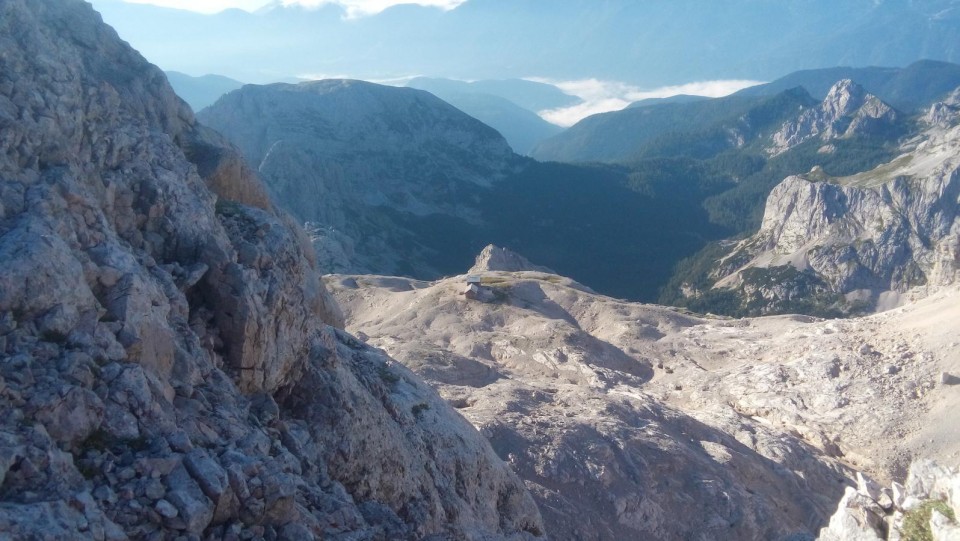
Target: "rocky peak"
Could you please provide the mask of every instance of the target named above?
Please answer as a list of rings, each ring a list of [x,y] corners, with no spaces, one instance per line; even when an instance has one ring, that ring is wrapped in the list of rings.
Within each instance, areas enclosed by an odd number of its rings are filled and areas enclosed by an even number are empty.
[[[843,79],[834,85],[819,106],[803,111],[796,119],[784,123],[772,138],[772,145],[768,149],[769,153],[775,155],[782,153],[813,138],[818,138],[825,142],[835,139],[862,136],[882,135],[893,132],[900,116],[894,109],[875,96],[867,92],[863,87],[849,79]]]
[[[821,109],[828,118],[836,120],[846,116],[851,116],[868,101],[876,96],[868,94],[864,88],[850,79],[844,79],[837,82],[829,91],[821,105]]]
[[[768,198],[761,227],[754,236],[742,242],[720,264],[717,273],[720,287],[761,288],[767,291],[763,302],[770,303],[782,295],[768,287],[786,278],[806,291],[817,290],[821,301],[831,304],[863,300],[861,308],[887,309],[904,301],[903,293],[925,290],[955,283],[960,277],[960,215],[957,204],[960,199],[960,162],[956,159],[960,148],[960,127],[945,129],[934,125],[922,134],[923,142],[905,148],[906,153],[870,171],[843,178],[830,178],[822,170],[788,178],[775,187]]]
[[[932,105],[928,111],[925,120],[928,124],[944,128],[948,128],[957,124],[960,120],[960,87],[946,96],[943,100]]]
[[[339,329],[343,318],[321,282],[307,237],[288,216],[274,208],[258,178],[218,135],[198,125],[157,69],[131,49],[82,0],[6,0],[0,4],[0,412],[0,536],[14,538],[366,539],[538,537],[544,528],[526,488],[468,423],[415,376]]]
[[[469,273],[475,273],[487,271],[502,271],[509,272],[532,271],[542,272],[552,274],[556,272],[546,267],[534,264],[524,257],[506,248],[499,247],[491,244],[485,247],[476,258],[474,266],[469,271]]]

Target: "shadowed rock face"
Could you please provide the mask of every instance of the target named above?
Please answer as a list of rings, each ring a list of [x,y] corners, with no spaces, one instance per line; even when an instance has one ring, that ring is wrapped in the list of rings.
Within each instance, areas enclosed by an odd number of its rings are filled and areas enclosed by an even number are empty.
[[[172,92],[161,72],[116,37],[87,4],[78,0],[11,0],[0,2],[0,412],[0,531],[17,539],[44,537],[110,539],[188,536],[212,538],[365,539],[424,538],[436,534],[460,539],[541,537],[541,517],[525,489],[476,431],[412,374],[340,330],[342,316],[319,279],[309,241],[288,217],[274,208],[256,176],[218,135],[196,124],[188,108]]]

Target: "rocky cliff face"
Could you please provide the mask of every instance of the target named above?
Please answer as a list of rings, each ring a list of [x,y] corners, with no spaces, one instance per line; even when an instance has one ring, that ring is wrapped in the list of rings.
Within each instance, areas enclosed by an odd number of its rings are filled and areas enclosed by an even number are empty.
[[[307,237],[285,215],[274,209],[262,185],[230,146],[197,123],[157,70],[131,49],[81,0],[11,0],[0,3],[0,409],[0,529],[14,538],[139,538],[278,539],[531,538],[543,534],[539,513],[522,485],[469,424],[412,374],[336,328],[343,319],[321,283]]]
[[[224,133],[241,149],[282,204],[301,220],[315,223],[313,234],[323,268],[333,271],[365,272],[375,269],[381,272],[436,276],[439,271],[424,265],[423,248],[404,220],[443,216],[469,221],[478,221],[477,194],[507,172],[515,158],[509,146],[497,132],[424,91],[405,88],[390,88],[359,81],[329,80],[291,85],[247,86],[225,97],[199,115],[203,122]]]
[[[896,132],[900,114],[877,97],[869,93],[856,83],[847,78],[836,83],[819,106],[805,110],[796,119],[786,122],[772,137],[772,145],[766,150],[771,154],[776,155],[784,152],[811,139],[818,138],[826,144],[833,139],[860,136],[885,136]],[[820,152],[830,152],[829,147],[824,146]]]
[[[830,178],[817,169],[806,175],[788,178],[775,188],[768,199],[762,226],[757,234],[739,244],[721,264],[716,276],[725,277],[717,285],[742,289],[764,289],[762,282],[773,273],[783,274],[786,265],[793,268],[788,274],[803,282],[811,283],[825,296],[846,295],[847,299],[869,301],[868,307],[888,307],[897,303],[899,295],[919,286],[938,286],[957,281],[960,261],[958,206],[960,199],[960,118],[949,101],[935,105],[928,116],[929,128],[898,158],[871,171],[844,178]],[[766,301],[774,302],[783,295],[766,287]],[[783,287],[784,280],[773,280]]]

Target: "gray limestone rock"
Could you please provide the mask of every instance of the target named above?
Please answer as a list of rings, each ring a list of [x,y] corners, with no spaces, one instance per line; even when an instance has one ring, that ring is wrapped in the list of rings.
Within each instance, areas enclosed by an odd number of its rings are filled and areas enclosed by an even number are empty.
[[[719,287],[739,291],[745,299],[752,296],[756,302],[772,305],[793,300],[792,286],[800,287],[806,300],[838,305],[838,309],[858,304],[868,309],[885,310],[903,303],[907,292],[923,293],[937,287],[954,283],[960,278],[960,206],[960,161],[956,160],[960,142],[960,126],[956,120],[947,127],[932,126],[923,133],[923,141],[904,148],[905,153],[889,163],[851,177],[831,178],[820,172],[786,178],[769,194],[760,231],[732,247],[713,273]]]
[[[502,248],[494,245],[487,245],[476,258],[474,266],[469,271],[469,273],[477,273],[487,271],[504,271],[508,272],[529,271],[534,271],[552,274],[556,274],[554,271],[547,267],[534,264],[522,256],[506,248]]]
[[[933,510],[931,514],[930,524],[931,536],[934,541],[960,541],[960,527],[956,523],[945,516],[937,510]]]
[[[166,539],[311,537],[325,539],[377,539],[396,529],[409,538],[437,535],[460,539],[543,538],[543,522],[526,488],[468,423],[412,374],[384,367],[393,362],[328,324],[343,326],[342,315],[322,283],[308,236],[272,204],[257,175],[220,136],[197,124],[189,108],[174,95],[162,73],[129,47],[82,0],[6,0],[0,6],[0,412],[0,531],[15,538]],[[363,503],[379,504],[390,514],[364,516]]]
[[[802,112],[797,119],[786,122],[772,137],[772,144],[768,151],[771,155],[778,155],[813,138],[818,138],[825,142],[835,139],[866,135],[874,135],[895,130],[900,117],[898,112],[875,96],[866,92],[861,86],[848,79],[838,82],[832,87],[819,107],[812,108]]]

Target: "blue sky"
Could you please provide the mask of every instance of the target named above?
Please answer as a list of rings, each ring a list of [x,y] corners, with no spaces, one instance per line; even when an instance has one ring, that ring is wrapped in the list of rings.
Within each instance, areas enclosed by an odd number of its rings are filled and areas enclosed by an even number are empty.
[[[182,9],[206,13],[213,13],[232,8],[236,8],[253,11],[267,5],[278,1],[286,5],[298,4],[313,7],[329,3],[335,3],[343,5],[351,16],[360,16],[379,12],[391,6],[399,4],[415,4],[435,6],[445,9],[452,9],[466,0],[122,0],[133,3],[144,3],[173,8]]]

